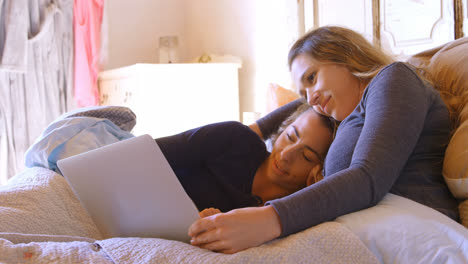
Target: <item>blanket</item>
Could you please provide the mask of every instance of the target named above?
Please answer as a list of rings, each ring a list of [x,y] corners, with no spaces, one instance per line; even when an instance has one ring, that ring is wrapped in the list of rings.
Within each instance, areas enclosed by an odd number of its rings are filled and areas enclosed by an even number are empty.
[[[30,261],[26,263],[198,263],[311,263],[378,263],[377,259],[367,248],[354,233],[338,222],[328,222],[287,237],[275,240],[260,246],[230,255],[211,252],[182,242],[155,238],[117,238],[103,239],[90,217],[81,205],[64,178],[52,170],[40,167],[32,167],[12,178],[7,184],[0,189],[0,263],[18,263]]]
[[[134,135],[128,132],[123,130],[108,119],[89,117],[69,117],[57,120],[48,127],[28,150],[25,155],[25,163],[26,167],[44,167],[59,172],[57,165],[57,161],[71,156],[95,149],[116,142],[134,137]]]

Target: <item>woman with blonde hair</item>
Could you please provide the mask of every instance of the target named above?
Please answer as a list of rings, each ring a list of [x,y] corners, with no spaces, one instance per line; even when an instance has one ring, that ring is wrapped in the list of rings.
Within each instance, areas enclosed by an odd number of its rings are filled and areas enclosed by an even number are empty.
[[[194,245],[219,252],[231,253],[261,244],[278,237],[283,237],[346,214],[374,206],[389,192],[408,198],[433,208],[456,220],[458,216],[456,201],[449,191],[441,175],[444,152],[449,140],[450,130],[449,112],[438,91],[410,65],[394,61],[359,34],[346,28],[329,26],[315,29],[300,38],[292,47],[289,53],[288,60],[293,80],[300,94],[319,112],[340,122],[336,135],[324,163],[323,180],[288,196],[270,201],[260,208],[244,208],[203,218],[194,223],[189,230]],[[283,116],[295,109],[298,103],[292,102],[261,119],[253,126],[264,138],[268,138],[281,121]]]

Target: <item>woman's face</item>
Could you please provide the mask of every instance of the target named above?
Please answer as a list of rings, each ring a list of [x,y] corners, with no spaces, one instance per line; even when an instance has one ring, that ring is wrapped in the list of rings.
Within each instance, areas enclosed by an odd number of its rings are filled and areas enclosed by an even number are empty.
[[[332,140],[332,132],[323,124],[320,115],[312,109],[310,109],[303,113],[290,125],[282,132],[275,142],[271,155],[267,158],[267,174],[271,182],[293,192],[302,188],[315,182],[313,175],[309,178],[311,171],[317,172],[321,169],[321,165],[325,155]]]
[[[315,60],[310,56],[305,54],[301,54],[294,59],[291,65],[291,69],[292,77],[301,95],[305,96],[309,104],[313,106],[315,110],[327,116],[332,116],[336,121],[341,121],[347,117],[355,108],[361,99],[365,84],[359,81],[346,67],[333,63],[321,63]]]

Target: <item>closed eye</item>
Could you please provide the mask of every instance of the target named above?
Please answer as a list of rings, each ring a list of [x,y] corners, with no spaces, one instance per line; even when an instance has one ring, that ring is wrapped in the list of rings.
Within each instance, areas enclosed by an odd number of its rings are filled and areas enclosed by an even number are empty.
[[[291,142],[295,142],[296,138],[300,138],[300,135],[299,134],[296,126],[292,125],[290,130],[292,130],[292,133],[290,132],[286,134],[288,138]]]
[[[306,146],[303,154],[305,159],[310,162],[322,162],[323,160],[322,156],[313,148],[309,146]]]
[[[303,156],[306,161],[311,163],[314,162],[314,161],[308,158],[304,152],[303,155]]]

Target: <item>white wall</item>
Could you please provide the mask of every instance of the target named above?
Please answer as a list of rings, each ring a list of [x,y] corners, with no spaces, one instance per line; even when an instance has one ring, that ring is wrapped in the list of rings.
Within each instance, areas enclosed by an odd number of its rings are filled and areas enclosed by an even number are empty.
[[[112,69],[137,63],[156,63],[159,59],[158,53],[159,37],[167,35],[177,35],[181,44],[181,58],[185,60],[185,49],[183,45],[185,32],[185,4],[184,0],[107,0],[105,4],[108,28],[107,47],[108,52],[106,60],[102,66],[102,70]]]
[[[205,53],[221,55],[233,55],[241,58],[243,62],[242,67],[239,71],[240,99],[240,112],[263,112],[265,108],[266,89],[269,82],[275,82],[285,86],[290,86],[289,72],[287,66],[287,52],[290,45],[298,35],[297,24],[297,1],[283,0],[268,1],[262,0],[138,0],[131,1],[122,0],[108,0],[109,44],[109,58],[103,69],[109,69],[141,62],[154,63],[158,61],[157,50],[159,37],[166,35],[179,35],[180,57],[183,61],[187,62]]]
[[[194,1],[186,0],[186,31],[189,57],[196,57],[204,52],[218,54],[228,54],[241,57],[243,65],[239,72],[241,112],[247,111],[262,112],[265,108],[265,93],[269,82],[275,82],[290,87],[289,72],[287,66],[287,52],[290,45],[298,36],[296,1],[284,0],[267,1],[257,0],[200,0]]]

